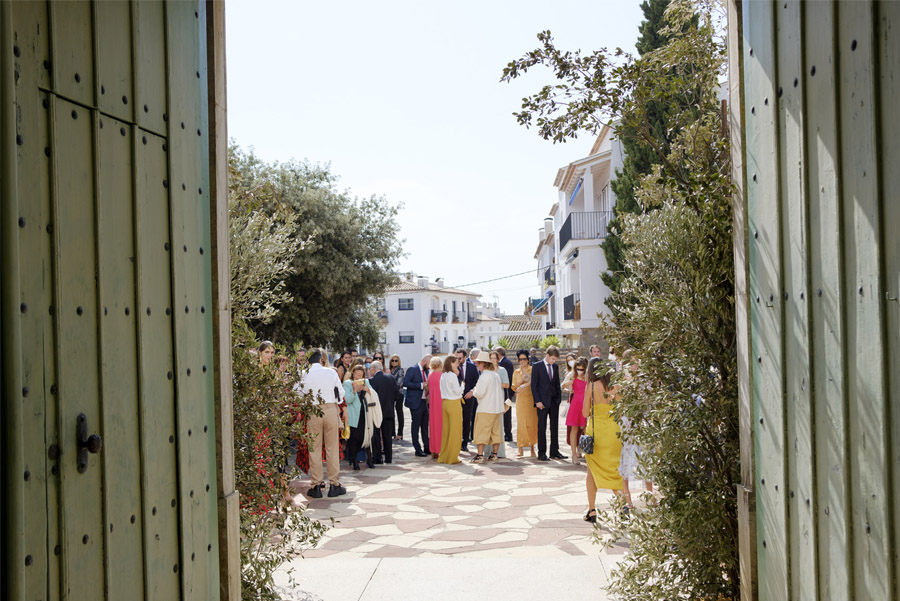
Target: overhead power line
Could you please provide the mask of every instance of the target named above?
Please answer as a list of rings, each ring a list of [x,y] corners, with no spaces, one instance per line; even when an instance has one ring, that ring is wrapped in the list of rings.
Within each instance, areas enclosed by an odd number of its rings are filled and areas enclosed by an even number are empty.
[[[529,274],[533,274],[538,272],[543,269],[539,267],[526,271],[514,274],[502,276],[495,278],[487,280],[471,283],[455,286],[451,286],[454,288],[461,289],[466,287],[478,285],[488,283],[519,276]]]

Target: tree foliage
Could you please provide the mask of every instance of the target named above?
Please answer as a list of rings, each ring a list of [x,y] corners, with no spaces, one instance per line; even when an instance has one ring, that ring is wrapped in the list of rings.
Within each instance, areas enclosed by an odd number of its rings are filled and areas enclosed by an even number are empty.
[[[739,480],[731,189],[728,158],[729,148],[718,110],[717,93],[725,72],[725,49],[720,35],[723,12],[716,1],[673,0],[665,11],[665,24],[658,30],[661,46],[654,48],[644,29],[639,59],[621,51],[565,52],[555,49],[548,31],[538,35],[543,47],[508,65],[503,78],[510,79],[539,64],[550,66],[563,83],[547,87],[525,99],[517,118],[524,126],[535,124],[543,138],[560,142],[581,132],[596,133],[603,123],[618,120],[617,133],[644,146],[649,166],[646,176],[635,166],[632,179],[620,183],[630,187],[637,210],[618,212],[622,271],[612,298],[617,309],[604,325],[605,336],[620,357],[627,354],[630,378],[620,378],[621,392],[614,414],[632,423],[622,436],[642,447],[641,470],[662,492],[658,504],[633,513],[627,520],[612,512],[600,517],[608,529],[597,537],[607,545],[626,537],[632,548],[613,574],[610,591],[626,601],[649,600],[738,598],[736,484]]]
[[[274,601],[281,598],[276,590],[273,577],[275,570],[288,559],[315,545],[326,531],[326,525],[307,516],[303,508],[294,505],[287,495],[293,495],[283,468],[287,465],[291,438],[311,442],[295,416],[321,414],[321,410],[312,403],[311,395],[299,395],[292,389],[301,379],[296,367],[281,373],[274,363],[264,367],[250,351],[260,342],[242,320],[235,320],[233,327],[233,397],[236,487],[240,495],[242,582],[242,600],[247,601]]]
[[[274,218],[284,210],[292,216],[293,238],[303,244],[302,250],[294,254],[290,274],[285,280],[283,291],[286,295],[279,313],[267,321],[255,320],[250,322],[259,335],[278,341],[345,347],[360,343],[372,347],[377,341],[379,325],[371,306],[371,298],[381,295],[386,288],[396,282],[395,270],[402,253],[396,218],[399,207],[388,203],[383,197],[353,198],[337,189],[337,178],[326,165],[314,165],[304,161],[266,164],[253,154],[233,146],[230,150],[231,167],[241,176],[235,184],[243,191],[265,190],[264,208]]]

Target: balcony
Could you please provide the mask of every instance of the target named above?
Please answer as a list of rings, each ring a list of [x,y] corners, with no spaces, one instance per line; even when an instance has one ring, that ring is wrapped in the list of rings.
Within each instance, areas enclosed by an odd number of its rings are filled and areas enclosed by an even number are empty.
[[[388,323],[388,314],[386,310],[379,310],[378,313],[378,317],[383,325],[387,325]]]
[[[443,311],[431,310],[431,323],[447,323],[447,312]]]
[[[563,301],[564,317],[565,320],[581,320],[580,299],[580,293],[575,293],[565,297]]]
[[[556,284],[555,278],[556,276],[555,266],[551,265],[545,270],[543,280],[544,278],[544,286],[545,290],[548,286],[552,286]]]
[[[541,315],[549,315],[549,295],[548,297],[534,298],[530,298],[526,304],[524,313],[527,315],[532,315],[536,316]]]
[[[606,237],[609,222],[612,218],[612,211],[600,211],[598,212],[576,212],[569,215],[560,230],[559,239],[560,251],[572,240],[600,240]]]
[[[478,316],[472,313],[468,313],[466,319],[467,323],[473,323],[477,321],[478,321]]]
[[[458,313],[454,313],[452,317],[452,323],[462,323],[462,322],[465,318],[463,314]]]

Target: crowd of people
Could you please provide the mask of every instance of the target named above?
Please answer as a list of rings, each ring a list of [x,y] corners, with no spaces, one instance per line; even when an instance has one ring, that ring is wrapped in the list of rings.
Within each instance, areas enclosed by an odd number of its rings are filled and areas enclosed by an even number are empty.
[[[431,458],[441,464],[459,464],[465,452],[471,464],[494,463],[506,457],[506,443],[514,443],[519,459],[527,452],[539,461],[568,460],[577,465],[585,459],[588,509],[583,520],[595,523],[597,489],[609,489],[624,497],[625,512],[633,506],[628,481],[636,479],[638,448],[621,442],[622,427],[610,414],[618,390],[610,380],[615,364],[601,357],[601,347],[594,345],[588,358],[567,354],[561,367],[559,349],[551,345],[540,360],[535,349],[517,351],[515,365],[501,346],[490,350],[460,349],[442,358],[425,355],[418,363],[404,369],[399,356],[380,353],[360,357],[355,349],[346,349],[331,362],[324,349],[299,349],[296,360],[303,377],[296,391],[311,394],[322,407],[322,415],[305,417],[304,424],[313,441],[310,449],[303,451],[303,460],[295,463],[310,475],[308,498],[322,498],[327,476],[329,498],[347,493],[339,480],[342,456],[352,470],[359,470],[362,457],[369,468],[393,462],[392,445],[404,439],[404,407],[410,411],[409,436],[417,458]],[[560,452],[559,419],[564,416],[570,457]],[[269,364],[275,352],[270,342],[263,342],[258,351],[260,362]],[[283,356],[275,358],[279,369],[287,369],[289,360]],[[580,440],[586,434],[594,442],[581,450]],[[512,410],[517,414],[515,434],[512,427]]]

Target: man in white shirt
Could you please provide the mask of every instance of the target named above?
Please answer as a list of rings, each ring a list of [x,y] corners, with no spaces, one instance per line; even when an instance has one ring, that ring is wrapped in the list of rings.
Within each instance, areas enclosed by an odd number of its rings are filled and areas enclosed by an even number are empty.
[[[339,435],[346,418],[343,406],[344,398],[344,390],[337,372],[333,369],[324,366],[328,356],[323,349],[314,349],[308,359],[310,365],[309,370],[303,377],[300,393],[312,392],[316,397],[316,403],[322,406],[323,416],[310,415],[307,422],[307,430],[314,438],[309,453],[311,487],[307,493],[310,498],[321,498],[324,485],[322,451],[324,445],[326,457],[329,486],[328,498],[346,494],[346,490],[339,482],[340,465],[339,446]]]

